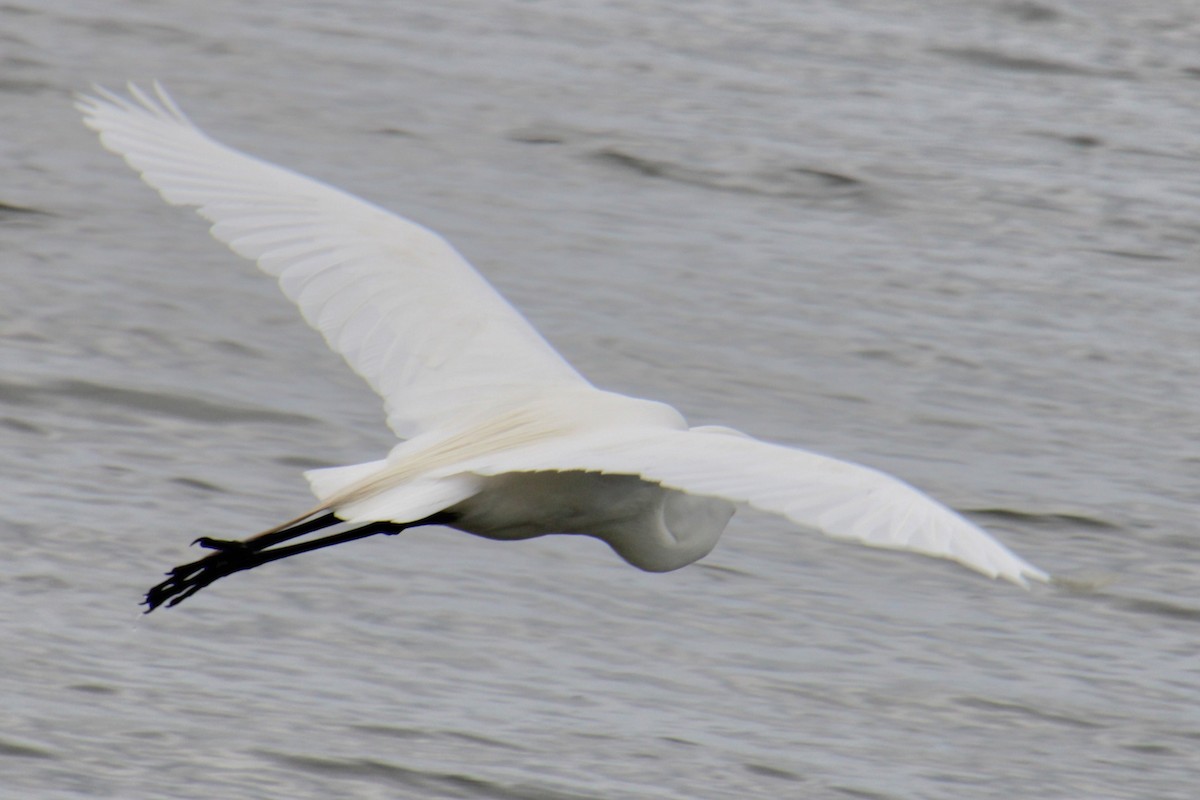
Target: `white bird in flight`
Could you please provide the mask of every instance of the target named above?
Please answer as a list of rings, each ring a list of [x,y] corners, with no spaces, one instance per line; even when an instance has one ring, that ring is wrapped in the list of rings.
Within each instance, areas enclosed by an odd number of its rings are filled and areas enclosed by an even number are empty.
[[[650,572],[676,570],[709,554],[739,504],[771,512],[835,538],[951,559],[972,569],[1025,586],[1027,579],[1048,580],[1048,574],[1030,565],[969,521],[896,478],[857,464],[761,441],[723,426],[689,427],[680,412],[664,404],[594,388],[438,234],[343,191],[226,147],[199,130],[156,82],[153,95],[130,83],[128,98],[101,88],[77,99],[86,124],[171,204],[192,206],[212,224],[212,235],[274,277],[308,322],[384,400],[388,424],[402,440],[381,460],[304,473],[319,504],[292,520],[241,541],[200,538],[196,542],[215,552],[175,569],[144,598],[147,609],[176,604],[223,576],[286,557],[377,534],[393,534],[412,526],[439,524],[495,540],[516,540],[557,533],[598,537],[631,565]],[[289,545],[283,543],[338,524],[357,526]]]

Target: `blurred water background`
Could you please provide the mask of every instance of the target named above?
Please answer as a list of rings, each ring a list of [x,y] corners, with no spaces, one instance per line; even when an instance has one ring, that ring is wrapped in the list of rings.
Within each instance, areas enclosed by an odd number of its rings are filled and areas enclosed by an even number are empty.
[[[1194,798],[1200,781],[1200,388],[1200,9],[1192,2],[865,0],[706,2],[307,2],[8,0],[0,19],[0,798],[523,798],[541,800],[612,798]],[[1063,583],[1025,593],[945,563],[828,542],[767,517],[741,513],[705,562],[669,575],[639,574],[596,542],[566,539],[502,545],[435,528],[339,548],[228,579],[174,610],[139,617],[140,594],[202,534],[244,536],[310,504],[300,469],[377,458],[392,444],[376,399],[306,327],[270,281],[211,240],[196,217],[163,204],[77,122],[73,90],[159,78],[198,122],[223,141],[337,184],[443,232],[597,385],[675,403],[696,424],[714,422],[890,470],[967,513]]]

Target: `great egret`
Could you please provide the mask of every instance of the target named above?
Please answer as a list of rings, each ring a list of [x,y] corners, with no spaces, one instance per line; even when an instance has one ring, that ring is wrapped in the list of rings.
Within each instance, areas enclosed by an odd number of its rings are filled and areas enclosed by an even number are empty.
[[[212,235],[274,277],[311,325],[384,400],[388,424],[402,440],[381,460],[305,473],[319,504],[292,520],[241,541],[202,538],[195,541],[215,552],[175,569],[146,595],[147,610],[178,603],[219,578],[266,562],[380,533],[391,534],[417,525],[440,524],[496,540],[517,540],[554,533],[589,535],[601,539],[629,563],[646,571],[670,571],[708,555],[739,503],[776,514],[834,537],[951,559],[984,574],[1018,583],[1049,578],[976,526],[896,478],[863,466],[754,439],[727,427],[688,427],[681,413],[664,404],[597,389],[581,376],[439,235],[347,193],[220,145],[194,126],[157,82],[151,94],[130,83],[128,98],[101,88],[76,100],[87,125],[170,203],[193,206],[213,224]],[[340,523],[359,526],[286,546],[280,544]]]

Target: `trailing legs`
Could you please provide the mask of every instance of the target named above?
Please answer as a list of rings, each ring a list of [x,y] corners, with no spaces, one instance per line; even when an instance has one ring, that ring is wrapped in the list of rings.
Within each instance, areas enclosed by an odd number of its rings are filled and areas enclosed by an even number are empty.
[[[223,540],[201,537],[192,543],[214,551],[200,560],[178,566],[168,572],[167,579],[148,590],[143,603],[147,613],[163,605],[174,606],[220,578],[274,561],[379,534],[393,535],[411,527],[449,523],[454,519],[451,514],[440,512],[420,520],[404,523],[381,521],[366,523],[358,527],[292,545],[276,546],[282,543],[342,523],[331,511],[315,517],[306,517],[243,540]]]

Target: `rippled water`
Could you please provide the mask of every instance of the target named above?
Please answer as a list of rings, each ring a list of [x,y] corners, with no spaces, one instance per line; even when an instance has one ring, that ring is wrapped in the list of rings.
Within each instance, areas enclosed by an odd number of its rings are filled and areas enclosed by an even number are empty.
[[[1195,507],[1200,491],[1200,276],[1199,13],[1190,2],[558,3],[153,3],[14,0],[0,9],[0,231],[4,244],[0,291],[0,798],[247,798],[1192,798],[1200,771],[1200,556]],[[503,545],[434,529],[356,544],[226,580],[175,610],[139,617],[137,599],[197,534],[242,535],[275,523],[310,503],[299,470],[378,457],[391,443],[376,400],[304,326],[269,281],[210,241],[198,219],[164,206],[79,125],[68,94],[91,83],[163,79],[195,118],[223,140],[351,189],[443,231],[598,385],[674,402],[695,422],[717,422],[888,469],[969,513],[1062,583],[1026,593],[936,561],[836,545],[758,515],[738,515],[718,550],[701,564],[664,576],[632,571],[595,541],[551,540]]]

